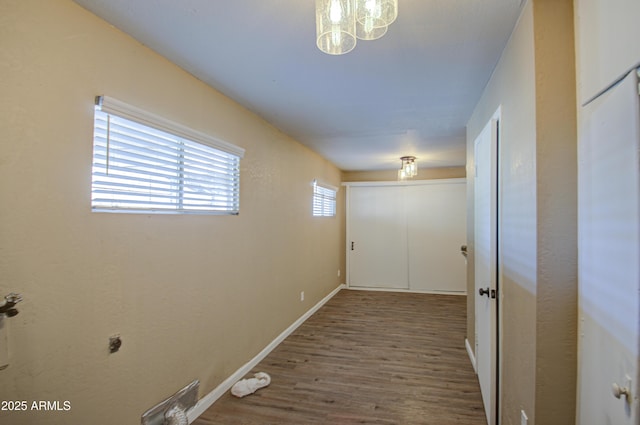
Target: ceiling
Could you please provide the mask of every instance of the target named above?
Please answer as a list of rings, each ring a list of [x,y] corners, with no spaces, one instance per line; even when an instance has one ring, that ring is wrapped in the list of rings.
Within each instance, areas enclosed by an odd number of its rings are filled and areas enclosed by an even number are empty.
[[[399,169],[399,156],[415,155],[421,168],[465,165],[465,126],[516,23],[523,0],[399,0],[399,16],[383,38],[373,41],[358,41],[356,48],[346,55],[333,56],[322,53],[315,45],[315,0],[73,0],[133,37],[216,89],[253,111],[278,128],[325,157],[344,171]]]

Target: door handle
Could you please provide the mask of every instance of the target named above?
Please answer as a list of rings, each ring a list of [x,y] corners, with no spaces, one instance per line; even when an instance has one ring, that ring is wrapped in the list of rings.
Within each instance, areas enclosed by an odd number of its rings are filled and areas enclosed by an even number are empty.
[[[486,295],[488,298],[490,295],[490,291],[488,287],[486,289],[484,288],[480,288],[479,291],[479,295],[482,296]]]
[[[626,387],[621,387],[616,383],[615,382],[612,386],[612,391],[615,398],[619,399],[623,397],[629,402],[631,399],[631,395],[630,390]]]

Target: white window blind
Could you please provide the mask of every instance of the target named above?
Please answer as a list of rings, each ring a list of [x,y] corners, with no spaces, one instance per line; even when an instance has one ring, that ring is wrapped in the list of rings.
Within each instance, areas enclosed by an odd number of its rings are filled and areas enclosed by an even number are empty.
[[[92,178],[92,207],[93,211],[229,214],[239,214],[239,170],[240,160],[244,153],[243,149],[105,96],[97,97],[94,124],[94,144]]]
[[[313,216],[322,217],[333,217],[336,213],[336,200],[337,188],[314,181],[313,184]]]

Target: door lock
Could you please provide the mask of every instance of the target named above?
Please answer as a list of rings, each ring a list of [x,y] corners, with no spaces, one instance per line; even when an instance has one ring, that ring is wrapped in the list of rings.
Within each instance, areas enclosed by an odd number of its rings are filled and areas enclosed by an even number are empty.
[[[488,298],[490,295],[490,291],[488,287],[486,289],[484,288],[480,288],[479,291],[479,295],[482,296],[487,295]]]

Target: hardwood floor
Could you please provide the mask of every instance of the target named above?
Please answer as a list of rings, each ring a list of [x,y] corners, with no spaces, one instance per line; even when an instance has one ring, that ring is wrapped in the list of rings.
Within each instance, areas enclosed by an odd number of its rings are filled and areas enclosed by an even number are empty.
[[[264,371],[271,375],[271,385],[241,399],[227,393],[195,421],[193,425],[338,424],[377,424],[486,425],[478,383],[464,346],[466,305],[465,296],[455,296],[342,290],[264,359],[252,372]]]

